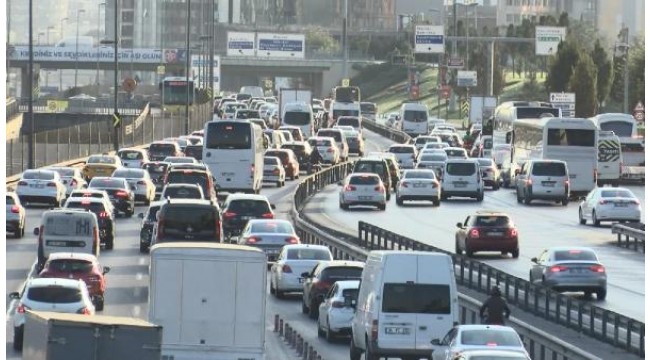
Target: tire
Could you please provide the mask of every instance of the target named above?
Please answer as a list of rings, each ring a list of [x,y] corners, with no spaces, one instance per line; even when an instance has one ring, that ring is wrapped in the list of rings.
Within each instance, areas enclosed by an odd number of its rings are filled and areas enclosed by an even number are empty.
[[[403,206],[403,201],[400,197],[396,196],[396,204],[399,206]]]
[[[474,251],[469,249],[470,248],[466,248],[465,251],[465,252],[468,258],[469,257],[473,257],[474,253]]]
[[[301,302],[302,306],[302,312],[303,314],[307,314],[309,313],[309,309],[304,302],[304,298]]]
[[[281,181],[277,181],[276,183],[276,187],[280,188],[281,186],[282,188],[282,182]]]
[[[607,294],[607,290],[605,289],[600,289],[596,291],[597,300],[601,301],[605,300]]]
[[[381,211],[385,211],[386,209],[386,204],[380,204],[379,206],[378,204],[378,209]]]
[[[380,358],[379,356],[371,352],[367,339],[366,340],[366,349],[364,353],[365,357],[365,360],[379,360]]]
[[[104,309],[104,297],[102,296],[97,302],[95,305],[95,310],[98,311],[103,311]]]
[[[139,251],[141,253],[146,253],[148,252],[148,248],[145,244],[141,243],[140,242]]]
[[[18,351],[22,351],[23,343],[24,328],[25,327],[22,326],[18,327],[14,327],[13,348],[14,350]]]
[[[325,337],[326,333],[321,329],[320,324],[317,320],[317,336],[320,338]]]
[[[567,197],[568,198],[563,198],[561,201],[562,206],[567,206],[569,202],[569,198]]]
[[[329,325],[329,321],[328,320],[327,325],[325,332],[325,338],[328,343],[332,343],[335,339],[334,332],[333,333]]]
[[[592,218],[593,226],[595,227],[599,227],[600,225],[600,220],[597,218],[595,210],[592,213]]]
[[[448,196],[443,193],[441,193],[440,201],[443,202],[441,201],[446,201],[448,200]]]
[[[435,207],[439,207],[440,205],[440,200],[439,198],[435,198],[431,201],[433,202],[433,206]]]
[[[389,190],[386,194],[387,194],[386,200],[389,201],[390,201],[391,197],[391,194]]]
[[[582,210],[580,207],[579,212],[579,224],[581,225],[585,225],[586,223],[586,219],[583,218]]]
[[[532,200],[528,192],[524,192],[524,202],[526,205],[530,205],[530,204]]]
[[[497,180],[492,187],[492,188],[494,191],[498,191],[500,188],[500,186]]]
[[[128,209],[125,213],[125,215],[127,218],[131,218],[134,214],[134,207],[132,207],[130,211]]]
[[[319,312],[318,305],[316,302],[312,301],[311,305],[309,308],[308,315],[309,313],[309,318],[314,319],[314,320],[318,319]]]
[[[25,234],[25,224],[23,224],[23,226],[18,229],[15,236],[18,238],[23,238]]]
[[[361,350],[355,346],[353,337],[352,335],[350,342],[349,355],[350,353],[350,360],[360,360],[361,356]]]
[[[274,295],[279,299],[283,299],[284,297],[284,292],[279,290],[276,288],[274,291]]]
[[[276,294],[274,287],[273,288],[273,283],[274,282],[270,281],[269,292],[270,294],[275,295],[275,292]]]
[[[613,181],[611,184],[612,187],[619,187],[619,182],[617,181]]]
[[[341,204],[343,210],[349,210],[349,205],[347,204]]]
[[[114,246],[114,235],[109,235],[106,240],[105,247],[106,250],[113,250]]]
[[[519,248],[516,249],[511,252],[513,258],[515,258],[515,259],[519,257]]]
[[[482,202],[484,199],[484,195],[485,194],[481,193],[476,197],[477,202]]]
[[[519,195],[519,191],[517,187],[516,192],[517,203],[521,203],[523,202],[523,198]]]

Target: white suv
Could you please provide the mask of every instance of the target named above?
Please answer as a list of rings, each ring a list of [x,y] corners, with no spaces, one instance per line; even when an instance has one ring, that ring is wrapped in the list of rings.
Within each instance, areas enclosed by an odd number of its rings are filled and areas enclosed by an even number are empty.
[[[483,201],[484,195],[484,187],[479,165],[476,159],[448,159],[445,164],[442,175],[441,184],[441,200],[446,200],[452,196],[475,198],[479,202]]]
[[[17,351],[22,349],[25,319],[25,314],[26,310],[48,311],[64,313],[73,313],[91,315],[95,315],[95,308],[93,304],[86,285],[83,280],[79,280],[56,278],[31,278],[26,284],[22,296],[17,292],[10,293],[8,298],[19,300],[13,319],[14,331],[14,337],[13,348]]]
[[[50,170],[26,170],[18,183],[15,191],[23,204],[30,202],[38,202],[49,203],[56,207],[60,207],[63,203],[66,197],[66,188],[60,176],[56,171]]]

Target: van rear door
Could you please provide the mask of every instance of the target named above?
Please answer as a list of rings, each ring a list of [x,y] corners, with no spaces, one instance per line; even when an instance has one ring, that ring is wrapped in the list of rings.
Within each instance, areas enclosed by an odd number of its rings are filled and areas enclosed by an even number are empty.
[[[401,256],[392,255],[387,257],[383,272],[383,280],[381,292],[381,300],[379,304],[378,344],[379,348],[396,349],[413,349],[415,345],[415,334],[417,330],[417,309],[413,307],[415,299],[410,296],[410,287],[417,282],[417,263],[412,256],[407,255]]]
[[[452,289],[450,283],[455,282],[455,278],[452,279],[451,264],[448,258],[437,256],[433,257],[419,254],[417,264],[417,281],[418,287],[417,292],[413,295],[417,299],[421,299],[420,308],[420,312],[416,315],[417,327],[416,325],[415,349],[432,349],[430,342],[433,339],[442,339],[448,331],[453,327],[454,317],[452,314]]]

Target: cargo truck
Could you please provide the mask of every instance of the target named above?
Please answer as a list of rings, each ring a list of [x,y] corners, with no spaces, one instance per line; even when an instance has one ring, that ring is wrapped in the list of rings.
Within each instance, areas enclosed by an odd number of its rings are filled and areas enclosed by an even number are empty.
[[[192,242],[154,244],[151,250],[149,300],[149,321],[163,326],[162,354],[164,359],[183,360],[253,360],[264,359],[265,339],[265,315],[267,259],[265,253],[258,249],[249,246]]]
[[[279,90],[279,112],[280,116],[283,116],[286,110],[286,105],[290,103],[304,103],[311,107],[313,96],[312,91],[309,89],[283,88]]]
[[[107,360],[121,359],[160,360],[161,356],[162,326],[158,326],[141,319],[123,317],[49,312],[27,311],[22,358],[26,360],[59,360],[82,359]]]

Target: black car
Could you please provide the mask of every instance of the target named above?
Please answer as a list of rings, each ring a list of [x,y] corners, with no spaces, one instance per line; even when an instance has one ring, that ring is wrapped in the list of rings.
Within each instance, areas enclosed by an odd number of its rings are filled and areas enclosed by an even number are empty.
[[[318,319],[319,306],[334,283],[341,280],[360,280],[364,266],[364,262],[341,260],[335,260],[333,261],[322,261],[309,272],[303,272],[300,276],[304,279],[303,284],[302,313],[309,314],[309,318]]]
[[[262,195],[235,193],[237,194],[231,194],[226,198],[222,212],[223,223],[223,227],[226,240],[235,235],[240,235],[249,220],[254,219],[273,219],[275,215],[272,210],[276,207],[270,204],[266,196]]]
[[[158,243],[169,242],[196,241],[204,241],[221,243],[223,239],[222,223],[220,211],[218,203],[213,201],[192,199],[170,199],[164,201],[157,215],[157,223],[155,223],[151,244],[152,246]]]
[[[135,209],[135,196],[131,188],[126,179],[122,178],[96,177],[93,178],[88,186],[89,189],[95,189],[104,190],[108,193],[110,200],[114,207],[116,212],[123,212],[127,217],[131,217],[134,213]]]
[[[144,253],[148,252],[151,245],[151,243],[154,225],[156,224],[157,220],[156,216],[161,207],[165,203],[162,201],[158,201],[150,204],[150,205],[146,212],[138,214],[138,217],[142,219],[141,227],[140,232],[140,252]]]
[[[84,209],[93,212],[96,216],[98,221],[100,242],[101,245],[105,245],[105,249],[112,250],[114,246],[114,234],[115,230],[114,221],[114,217],[109,208],[107,208],[108,204],[102,199],[89,197],[76,197],[68,199],[65,205],[65,209]]]
[[[195,158],[198,161],[202,161],[203,145],[189,145],[185,148],[184,152],[186,156]]]
[[[288,149],[293,151],[300,165],[300,168],[305,169],[307,168],[310,162],[310,157],[313,150],[310,144],[306,142],[294,142],[296,141],[287,143],[281,145],[281,149]]]

